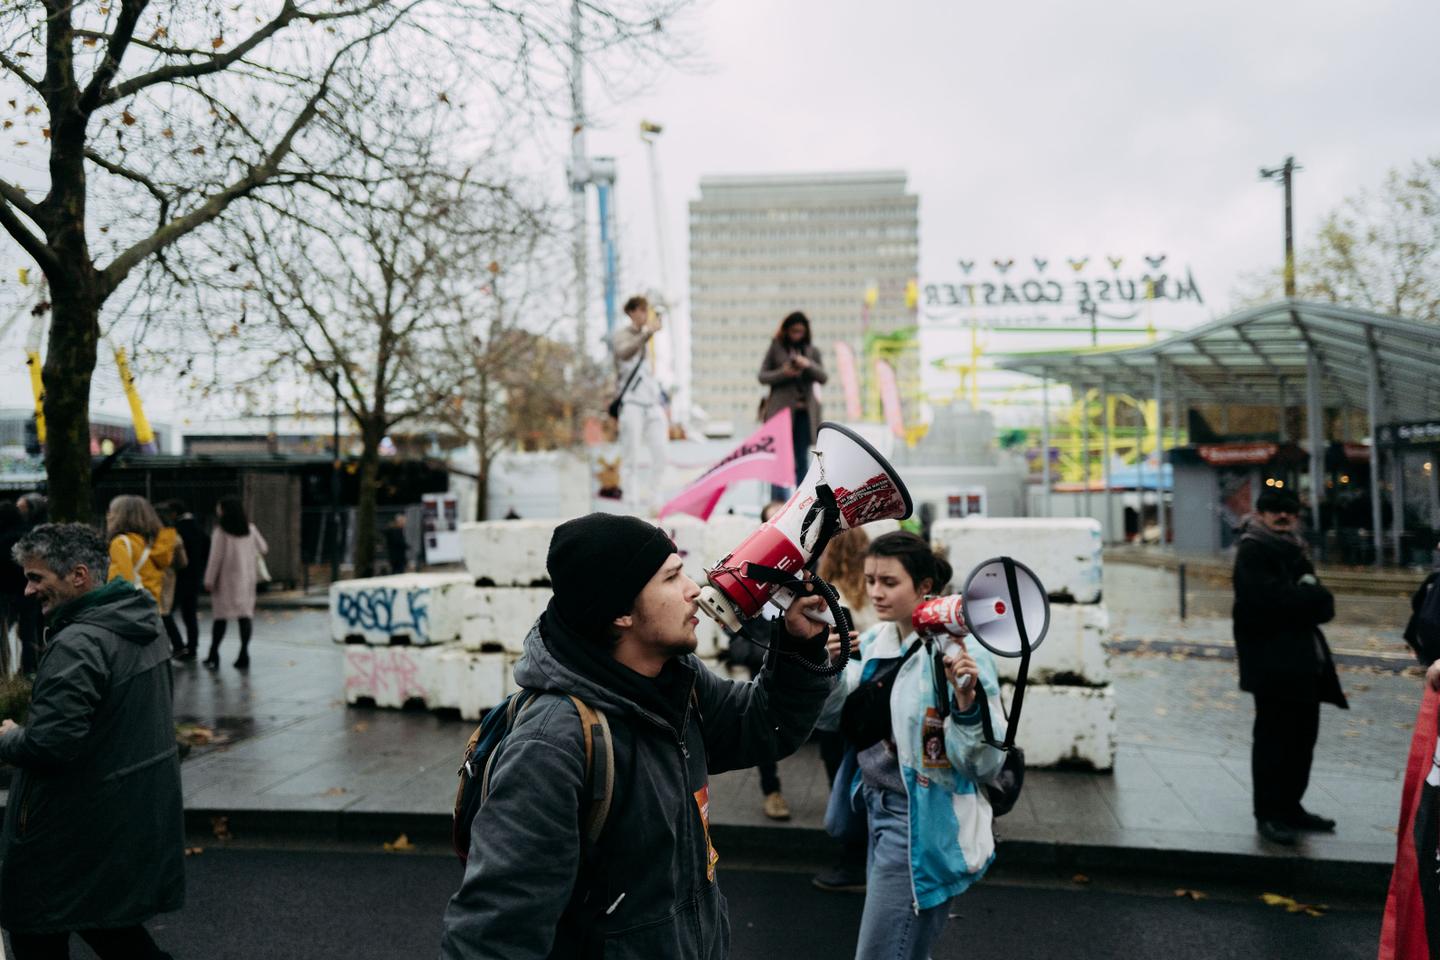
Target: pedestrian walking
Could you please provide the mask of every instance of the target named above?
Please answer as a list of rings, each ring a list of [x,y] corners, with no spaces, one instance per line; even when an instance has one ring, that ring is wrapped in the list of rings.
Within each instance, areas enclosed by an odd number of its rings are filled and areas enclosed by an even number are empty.
[[[225,635],[227,622],[232,619],[237,620],[241,646],[234,668],[243,670],[249,667],[248,647],[250,643],[260,565],[269,547],[254,524],[249,521],[239,497],[226,496],[217,503],[217,525],[212,537],[203,581],[212,601],[212,634],[210,647],[204,665],[211,670],[219,668],[218,652]]]
[[[185,566],[176,572],[174,602],[170,620],[173,624],[174,610],[178,609],[185,628],[184,649],[176,658],[185,661],[193,661],[197,655],[199,634],[198,599],[204,585],[204,573],[208,565],[210,539],[198,520],[183,500],[175,499],[166,502],[167,513],[175,518],[173,524],[187,558]]]
[[[816,596],[799,598],[773,632],[773,649],[758,682],[719,679],[695,657],[699,586],[685,574],[674,544],[662,530],[638,518],[597,513],[567,522],[555,529],[546,563],[555,592],[546,611],[530,630],[514,674],[517,685],[540,695],[520,713],[493,762],[488,799],[473,819],[466,876],[445,912],[441,955],[448,960],[532,960],[589,956],[723,960],[728,956],[729,916],[717,879],[718,854],[709,832],[709,775],[784,756],[803,743],[833,681],[801,667],[800,660],[823,664],[825,632],[804,615],[824,603]],[[608,720],[614,752],[613,793],[604,827],[593,844],[581,836],[587,801],[584,740],[572,694]]]
[[[405,573],[408,566],[408,543],[405,532],[406,524],[406,517],[404,513],[397,513],[383,531],[387,555],[391,574]]]
[[[110,559],[108,579],[123,579],[145,592],[158,604],[161,596],[165,572],[172,563],[178,537],[172,528],[166,534],[157,513],[145,497],[123,494],[112,499],[105,517]]]
[[[13,548],[25,531],[23,517],[17,505],[12,501],[0,501],[0,675],[9,676],[19,665],[12,656],[11,632],[18,624],[22,604],[25,600],[25,579],[22,568],[12,557]]]
[[[661,329],[662,320],[644,297],[634,296],[625,303],[624,312],[630,323],[618,325],[611,335],[610,345],[616,366],[619,438],[621,451],[621,491],[624,502],[638,515],[653,516],[659,510],[668,432],[665,395],[648,362],[646,347],[652,336]],[[648,458],[649,470],[642,469],[642,450]]]
[[[849,612],[854,630],[852,634],[852,662],[859,657],[857,637],[878,622],[868,597],[865,578],[865,562],[870,539],[864,527],[854,527],[841,532],[831,539],[821,557],[817,573],[835,588]],[[835,865],[811,878],[813,885],[819,889],[832,892],[861,892],[865,891],[868,832],[864,811],[855,811],[857,815],[850,831],[841,840],[841,854]],[[841,682],[832,691],[817,720],[813,736],[818,742],[828,781],[832,789],[846,754],[847,743],[840,729],[840,718],[848,686]]]
[[[157,541],[163,540],[173,545],[172,560],[164,572],[158,603],[158,609],[175,658],[183,659],[187,650],[186,643],[175,621],[174,612],[180,574],[189,569],[189,557],[183,540],[175,526],[178,521],[178,514],[170,503],[160,504],[158,511],[162,525]]]
[[[1413,594],[1411,600],[1412,613],[1404,630],[1403,638],[1415,653],[1419,662],[1428,667],[1440,658],[1440,585],[1440,549],[1440,545],[1436,545],[1436,569],[1427,575]]]
[[[879,623],[859,637],[862,666],[853,698],[878,689],[879,695],[867,699],[891,732],[871,745],[861,745],[835,782],[831,800],[852,810],[862,796],[869,820],[869,861],[856,960],[921,960],[929,956],[947,921],[950,901],[983,877],[995,853],[991,806],[979,786],[999,773],[1005,755],[985,742],[975,684],[983,682],[989,704],[999,704],[999,683],[991,655],[976,643],[942,658],[910,628],[913,610],[926,595],[943,591],[951,576],[951,566],[917,535],[898,531],[875,538],[867,550],[864,579]],[[895,669],[890,686],[865,688],[870,679]],[[991,707],[992,729],[1003,731],[1006,719]],[[837,656],[841,638],[832,630],[828,647]]]
[[[48,624],[49,641],[40,658],[26,724],[7,718],[0,722],[0,761],[16,767],[3,828],[7,851],[0,869],[0,924],[9,932],[16,959],[68,957],[68,937],[76,932],[102,960],[154,960],[171,956],[157,946],[143,924],[156,914],[180,909],[184,901],[183,812],[172,708],[172,675],[154,601],[121,578],[105,580],[110,561],[106,540],[89,525],[44,524],[27,533],[12,550],[27,578],[27,593],[37,599]]]
[[[29,677],[34,674],[38,660],[38,655],[43,643],[43,616],[38,602],[32,596],[24,595],[16,613],[16,620],[21,652],[21,672]],[[30,492],[19,497],[15,504],[22,514],[23,527],[22,534],[48,521],[48,499],[38,492]]]
[[[784,319],[767,349],[758,374],[758,381],[770,389],[761,406],[759,419],[763,423],[784,409],[791,409],[796,486],[807,472],[809,451],[820,426],[822,410],[817,390],[828,378],[818,349],[811,341],[810,322],[803,312],[795,311]],[[777,487],[771,489],[774,499],[786,499],[789,492]]]
[[[1291,847],[1298,841],[1297,831],[1333,831],[1336,822],[1303,809],[1302,799],[1308,784],[1322,701],[1348,709],[1328,645],[1318,626],[1334,618],[1334,597],[1318,580],[1299,529],[1300,500],[1290,491],[1268,489],[1256,500],[1256,514],[1243,519],[1233,572],[1233,628],[1241,689],[1254,695],[1255,705],[1252,750],[1253,811],[1261,837]]]

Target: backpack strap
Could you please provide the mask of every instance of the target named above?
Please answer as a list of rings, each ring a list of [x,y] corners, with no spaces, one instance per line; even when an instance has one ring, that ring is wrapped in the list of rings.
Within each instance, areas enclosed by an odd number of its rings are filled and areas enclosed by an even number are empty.
[[[505,729],[507,733],[513,728],[515,722],[519,715],[535,698],[535,694],[528,690],[523,690],[509,698],[506,707],[506,716]],[[491,772],[496,758],[501,751],[495,748],[486,760],[482,776],[480,797],[482,805],[488,797]],[[472,737],[472,744],[477,740],[480,732],[479,728]]]
[[[570,699],[579,714],[586,757],[586,778],[589,789],[589,808],[585,823],[585,840],[592,847],[597,844],[609,813],[614,787],[614,748],[607,716],[603,711],[596,710],[572,694]],[[597,754],[594,744],[598,737],[602,749]]]

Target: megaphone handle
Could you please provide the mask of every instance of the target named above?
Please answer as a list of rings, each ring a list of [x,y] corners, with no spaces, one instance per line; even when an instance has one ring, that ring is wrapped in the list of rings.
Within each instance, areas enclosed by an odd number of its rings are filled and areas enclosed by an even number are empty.
[[[810,620],[833,627],[837,625],[834,616],[827,606],[805,611],[805,616]],[[795,602],[796,596],[790,588],[781,588],[772,595],[771,600],[781,611],[786,611]]]

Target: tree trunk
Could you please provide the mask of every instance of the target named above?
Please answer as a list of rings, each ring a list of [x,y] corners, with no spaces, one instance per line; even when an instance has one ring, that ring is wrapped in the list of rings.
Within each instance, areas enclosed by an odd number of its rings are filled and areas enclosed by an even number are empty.
[[[486,450],[482,444],[476,444],[477,460],[477,502],[475,516],[478,522],[490,519],[488,515],[489,461]]]
[[[96,290],[94,273],[87,260],[83,265],[67,265],[63,276],[49,277],[53,300],[53,314],[48,336],[47,353],[42,370],[43,404],[47,434],[44,454],[50,515],[53,521],[91,522],[94,510],[91,476],[90,424],[88,416],[92,374],[97,362],[98,317],[101,301]]]
[[[376,536],[376,515],[378,487],[379,446],[383,436],[381,427],[373,422],[362,423],[361,433],[363,445],[360,460],[360,479],[358,495],[355,548],[355,574],[359,579],[374,576],[374,567]]]

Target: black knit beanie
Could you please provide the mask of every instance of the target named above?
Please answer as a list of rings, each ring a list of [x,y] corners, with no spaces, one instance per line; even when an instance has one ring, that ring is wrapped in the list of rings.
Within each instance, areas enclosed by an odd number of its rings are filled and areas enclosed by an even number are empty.
[[[588,630],[606,624],[631,610],[640,591],[677,547],[663,530],[636,517],[598,512],[562,523],[554,530],[547,557],[547,568],[553,588],[556,606],[564,621],[576,630]]]
[[[1259,512],[1275,512],[1286,511],[1298,513],[1300,509],[1300,500],[1294,492],[1287,490],[1266,489],[1258,496],[1254,508]]]

